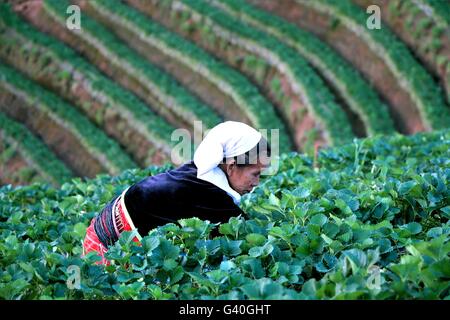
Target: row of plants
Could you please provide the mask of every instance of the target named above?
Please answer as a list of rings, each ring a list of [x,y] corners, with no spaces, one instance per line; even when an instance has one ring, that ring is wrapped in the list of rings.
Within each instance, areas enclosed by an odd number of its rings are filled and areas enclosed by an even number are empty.
[[[445,3],[445,1],[437,0],[417,0],[417,4],[418,3],[422,4],[423,7],[427,7],[432,9],[432,15],[433,19],[437,20],[438,22],[439,23],[447,28],[450,26],[450,14],[448,8],[448,3]]]
[[[75,108],[63,100],[53,93],[43,88],[27,78],[17,70],[6,65],[0,63],[0,86],[2,87],[4,96],[8,94],[23,100],[24,108],[28,108],[47,115],[78,140],[79,142],[92,157],[96,159],[107,172],[111,174],[116,174],[128,168],[136,167],[136,165],[114,140],[107,137],[103,131],[99,129]]]
[[[170,158],[171,148],[174,143],[170,138],[174,128],[150,110],[141,100],[106,77],[71,49],[60,42],[40,32],[21,19],[9,8],[3,6],[2,15],[6,19],[5,28],[0,34],[0,39],[3,44],[0,50],[1,57],[22,71],[35,81],[42,83],[81,109],[100,127],[107,131],[111,129],[108,133],[119,141],[124,148],[131,148],[129,150],[142,166],[148,165],[151,161],[150,152],[156,148],[164,152],[166,159]],[[146,143],[148,149],[144,154],[138,153],[142,148],[142,143]],[[115,120],[116,125],[114,128],[107,123],[114,119],[120,118],[120,121]],[[85,96],[79,94],[81,86],[84,90]],[[145,141],[136,143],[139,136]],[[95,103],[97,108],[92,107]]]
[[[403,27],[410,35],[418,40],[424,39],[423,43],[417,43],[418,48],[426,53],[430,51],[435,54],[439,51],[442,46],[440,39],[445,31],[445,27],[435,22],[432,16],[429,16],[422,11],[417,2],[413,5],[404,0],[396,0],[389,2],[388,6],[389,14],[396,18],[402,18]],[[430,41],[425,38],[430,37]]]
[[[116,176],[101,174],[92,180],[87,180],[76,178],[64,184],[59,188],[55,188],[46,183],[15,187],[8,185],[0,187],[0,252],[0,299],[57,299],[63,297],[67,292],[67,298],[76,297],[68,289],[66,282],[70,273],[70,266],[82,266],[83,281],[92,281],[84,277],[89,273],[93,276],[94,285],[100,285],[104,279],[105,271],[102,267],[96,266],[80,257],[82,250],[81,244],[87,224],[100,208],[127,185],[164,171],[172,167],[170,164],[159,167],[151,166],[145,169],[129,169]],[[102,278],[96,280],[96,275]],[[94,287],[92,291],[99,292]]]
[[[328,142],[332,144],[341,144],[352,139],[353,135],[350,123],[343,110],[336,102],[334,96],[322,80],[303,57],[298,54],[296,50],[282,43],[272,36],[238,20],[218,8],[211,5],[206,1],[173,1],[172,10],[184,12],[191,16],[192,20],[202,26],[210,27],[210,33],[219,38],[223,38],[232,46],[236,46],[259,56],[288,78],[289,84],[308,110],[323,127]]]
[[[39,171],[29,164],[31,162],[22,156],[21,151],[17,146],[18,145],[14,141],[2,138],[0,132],[0,138],[4,139],[0,141],[0,184],[3,185],[11,184],[15,186],[34,183],[45,183],[51,181],[48,177],[41,175]]]
[[[117,71],[114,78],[117,82],[125,83],[124,76],[135,81],[146,90],[145,94],[135,92],[142,99],[149,102],[151,107],[159,107],[156,111],[161,114],[171,113],[178,120],[176,125],[190,129],[194,128],[194,121],[201,121],[204,128],[211,128],[222,121],[221,117],[182,86],[172,77],[139,55],[118,38],[109,30],[89,16],[83,15],[83,32],[77,33],[72,33],[78,40],[93,49],[87,56],[91,61],[94,54],[103,58],[94,63],[99,64],[106,59]],[[43,8],[57,23],[65,28],[66,10],[70,3],[69,1],[47,0],[43,2]],[[134,86],[130,86],[130,90],[134,90]],[[76,49],[77,45],[70,44]]]
[[[290,137],[283,123],[276,113],[273,107],[246,78],[192,43],[163,27],[135,9],[122,3],[117,3],[101,1],[90,1],[89,6],[99,14],[104,16],[137,35],[143,42],[155,47],[166,55],[181,63],[193,72],[201,75],[225,94],[230,96],[243,113],[247,115],[256,128],[280,129],[280,147],[283,152],[289,151],[293,149]]]
[[[259,109],[264,110],[266,109],[257,107],[256,102],[260,101],[265,104],[269,104],[273,106],[269,111],[275,114],[284,125],[286,133],[292,138],[288,142],[292,145],[292,149],[298,150],[303,149],[303,144],[300,140],[294,124],[298,123],[298,119],[303,117],[305,107],[296,108],[297,99],[293,93],[279,87],[275,93],[269,82],[282,81],[282,75],[272,74],[273,68],[266,61],[248,53],[243,54],[236,49],[229,46],[227,40],[215,37],[208,26],[193,25],[188,12],[179,12],[171,9],[171,2],[144,2],[132,0],[127,0],[127,4],[148,16],[151,20],[171,31],[183,41],[188,40],[188,45],[206,57],[212,58],[209,65],[214,65],[218,62],[222,64],[223,68],[234,74],[232,77],[236,87],[244,85],[241,93],[247,102],[254,101],[248,104],[246,114],[248,121],[255,122],[257,118],[253,116]],[[269,115],[259,117],[265,122],[272,122]],[[259,60],[256,70],[251,62],[253,60]],[[207,76],[209,69],[200,68]],[[237,103],[239,96],[237,95],[232,103]],[[230,77],[227,72],[222,72],[223,76]],[[225,85],[225,90],[232,88]],[[228,97],[233,97],[230,92]],[[249,112],[252,108],[255,112]],[[241,107],[245,106],[240,102]],[[266,79],[266,74],[270,74]],[[243,112],[238,109],[239,113]]]
[[[450,188],[450,130],[411,136],[373,137],[330,149],[323,149],[316,160],[295,152],[281,155],[279,171],[274,176],[266,176],[253,192],[244,196],[241,205],[247,216],[230,217],[229,222],[217,225],[191,217],[153,229],[138,245],[132,240],[134,233],[123,233],[118,242],[106,253],[112,264],[106,267],[94,264],[100,259],[94,253],[80,259],[82,241],[89,221],[113,197],[144,177],[166,171],[170,166],[128,170],[115,177],[103,175],[91,180],[75,179],[58,189],[42,184],[14,188],[5,185],[0,191],[0,297],[6,299],[450,299]],[[79,271],[79,283],[73,280],[74,269]]]
[[[35,136],[24,126],[8,117],[4,113],[0,112],[0,136],[3,143],[7,143],[12,149],[13,153],[17,151],[26,162],[43,180],[51,183],[55,186],[59,186],[63,183],[73,178],[73,174],[70,169],[69,170],[42,141]],[[2,155],[2,164],[8,161],[3,158],[3,153]]]
[[[389,1],[388,7],[390,15],[394,18],[401,19],[403,29],[412,39],[413,46],[415,50],[423,59],[429,63],[442,80],[447,96],[447,101],[450,102],[450,60],[445,49],[445,43],[449,42],[448,37],[445,37],[448,27],[441,23],[434,21],[435,14],[428,15],[423,9],[419,2],[415,2],[413,6],[409,1],[403,0]]]
[[[350,1],[333,1],[325,0],[315,1],[295,0],[300,3],[311,7],[337,18],[350,29],[367,42],[370,48],[385,61],[390,69],[398,80],[399,84],[408,92],[418,109],[425,124],[428,129],[439,129],[446,128],[450,120],[450,112],[445,102],[443,91],[431,76],[415,58],[404,44],[385,26],[380,29],[370,30],[366,28],[366,23],[367,17],[364,11]]]
[[[265,31],[294,48],[312,64],[338,91],[353,111],[359,115],[365,126],[368,135],[372,135],[380,133],[393,133],[395,129],[387,107],[380,100],[376,92],[350,64],[342,58],[332,49],[325,43],[310,33],[303,30],[283,19],[262,10],[259,10],[245,2],[236,0],[221,0],[213,2],[231,14],[239,18],[243,21]]]

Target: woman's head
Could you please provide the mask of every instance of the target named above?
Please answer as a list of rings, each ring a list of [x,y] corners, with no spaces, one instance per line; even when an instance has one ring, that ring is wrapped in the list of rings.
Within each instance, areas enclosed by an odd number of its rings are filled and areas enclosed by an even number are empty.
[[[270,164],[271,150],[267,140],[262,136],[257,145],[249,151],[239,156],[228,158],[224,158],[222,162],[219,166],[226,175],[229,183],[232,188],[241,195],[245,194],[249,192],[258,185],[261,173],[264,169],[268,168]]]

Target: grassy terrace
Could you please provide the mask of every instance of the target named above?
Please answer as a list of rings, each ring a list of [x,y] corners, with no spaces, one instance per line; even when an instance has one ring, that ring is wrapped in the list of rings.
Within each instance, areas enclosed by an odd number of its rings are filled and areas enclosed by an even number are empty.
[[[417,0],[416,2],[426,8],[431,8],[432,12],[432,17],[440,24],[447,28],[450,26],[450,15],[449,4],[444,1],[440,0]]]
[[[403,30],[397,27],[394,31],[398,33],[399,29],[403,32],[402,39],[412,47],[415,54],[428,64],[426,65],[434,71],[435,75],[441,79],[446,95],[448,105],[450,102],[450,47],[449,25],[439,19],[437,15],[438,11],[433,11],[433,14],[429,15],[428,7],[423,5],[425,1],[415,1],[413,6],[406,0],[389,1],[388,8],[389,12],[394,21],[402,20],[401,26]],[[432,2],[428,1],[428,6]]]
[[[342,58],[332,49],[318,38],[310,33],[283,19],[248,4],[244,1],[236,0],[214,0],[213,4],[225,10],[232,15],[249,24],[274,36],[279,40],[294,48],[317,69],[326,80],[336,88],[339,93],[354,112],[357,113],[364,123],[368,135],[372,135],[380,133],[390,133],[394,132],[394,127],[387,108],[380,100],[376,92],[350,64]]]
[[[19,153],[29,166],[35,170],[44,180],[51,182],[54,186],[58,186],[72,178],[73,174],[70,169],[67,168],[44,143],[30,132],[26,127],[0,112],[0,139],[16,147]]]
[[[169,122],[176,126],[191,129],[194,121],[202,121],[204,128],[210,128],[221,121],[220,117],[167,74],[154,65],[148,62],[126,45],[105,27],[84,14],[83,19],[83,32],[70,32],[75,42],[69,44],[79,51],[82,46],[83,52],[91,62],[99,66],[106,61],[110,63],[101,69],[121,84],[136,93],[140,98],[149,103],[159,114],[170,118]],[[46,0],[43,6],[44,11],[57,23],[65,27],[65,18],[68,1]],[[130,82],[136,84],[131,86]]]
[[[280,148],[283,152],[292,150],[292,144],[288,132],[284,129],[284,125],[270,104],[246,78],[225,64],[219,61],[195,45],[153,21],[132,7],[119,3],[100,1],[90,1],[88,6],[98,14],[137,35],[142,42],[158,49],[165,54],[192,70],[192,72],[200,74],[233,99],[236,104],[240,108],[242,113],[246,114],[254,126],[259,128],[280,130]]]
[[[325,131],[326,139],[330,144],[339,144],[352,139],[353,135],[349,121],[342,109],[336,102],[334,97],[322,80],[311,67],[294,49],[287,46],[268,34],[260,31],[249,25],[245,24],[221,10],[210,5],[205,1],[191,1],[167,1],[164,5],[172,4],[171,9],[185,14],[185,20],[197,23],[197,27],[207,28],[212,36],[228,40],[229,45],[234,46],[260,56],[280,73],[286,76],[292,89],[301,99],[308,110],[321,125]]]
[[[10,185],[15,186],[24,185],[28,185],[36,183],[49,183],[52,185],[58,185],[48,176],[43,176],[36,168],[33,162],[26,158],[24,156],[17,142],[6,136],[0,131],[0,185]]]
[[[296,0],[296,1],[337,18],[351,30],[365,41],[373,51],[375,53],[385,60],[387,64],[397,79],[399,84],[408,92],[418,109],[425,124],[428,129],[437,129],[446,128],[450,122],[450,110],[445,102],[443,92],[431,76],[414,57],[404,44],[386,27],[376,30],[369,30],[365,28],[366,22],[366,15],[364,11],[350,1],[338,1],[322,0],[314,1]]]
[[[39,86],[14,69],[0,63],[0,86],[2,90],[2,98],[7,101],[12,98],[21,100],[20,104],[22,108],[28,109],[30,113],[25,116],[31,116],[32,110],[36,111],[32,114],[39,114],[49,118],[58,126],[58,130],[62,130],[74,137],[78,144],[110,174],[117,174],[126,169],[136,167],[136,165],[120,147],[117,143],[106,136],[103,131],[94,126],[89,120],[72,106],[54,94]],[[69,165],[76,166],[84,159],[75,160]],[[1,106],[12,113],[16,112],[9,106]],[[70,156],[77,153],[80,150],[68,150]],[[47,123],[42,126],[50,126]]]
[[[173,143],[170,138],[174,128],[150,110],[148,106],[131,93],[118,85],[105,76],[71,49],[55,39],[37,30],[9,10],[8,17],[5,24],[6,28],[0,32],[0,40],[3,44],[0,50],[1,57],[36,81],[51,89],[84,111],[92,121],[121,143],[142,167],[152,163],[153,153],[159,151],[162,158],[169,159]]]
[[[352,2],[364,9],[371,5],[377,5],[381,8],[382,22],[387,24],[399,39],[403,41],[410,49],[416,57],[441,84],[447,96],[447,103],[450,103],[450,38],[448,34],[448,27],[437,21],[434,13],[430,15],[430,10],[419,1],[399,0],[384,1],[382,0],[352,0]]]

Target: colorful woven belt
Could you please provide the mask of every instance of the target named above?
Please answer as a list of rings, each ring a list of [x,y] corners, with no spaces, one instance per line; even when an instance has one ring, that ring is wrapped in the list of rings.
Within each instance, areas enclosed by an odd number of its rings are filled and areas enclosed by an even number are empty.
[[[86,237],[83,246],[83,255],[84,255],[91,251],[97,251],[102,258],[102,264],[109,264],[104,257],[108,247],[115,244],[114,243],[118,240],[121,233],[127,231],[137,231],[129,215],[124,202],[124,196],[128,188],[119,196],[115,198],[107,204],[100,214],[93,219],[87,231]],[[141,236],[136,232],[136,237],[132,240],[138,243],[141,239]]]

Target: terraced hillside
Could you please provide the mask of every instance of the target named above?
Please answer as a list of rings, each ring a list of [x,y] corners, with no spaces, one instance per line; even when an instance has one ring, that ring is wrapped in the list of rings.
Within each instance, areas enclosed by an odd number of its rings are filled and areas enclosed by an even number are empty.
[[[396,133],[410,134],[450,127],[450,55],[449,2],[436,0],[340,0],[123,0],[111,1],[89,0],[36,0],[32,1],[8,1],[0,6],[0,184],[17,184],[45,181],[57,185],[72,177],[92,177],[101,173],[117,174],[126,169],[166,164],[180,164],[193,154],[178,155],[172,152],[179,144],[175,129],[183,129],[194,138],[224,120],[242,121],[260,129],[279,129],[279,139],[276,144],[281,152],[302,151],[312,155],[318,147],[339,145],[351,142],[353,138]],[[381,8],[382,29],[368,30],[366,9],[372,3]],[[81,30],[68,28],[66,23],[71,14],[66,11],[72,3],[81,9]]]

